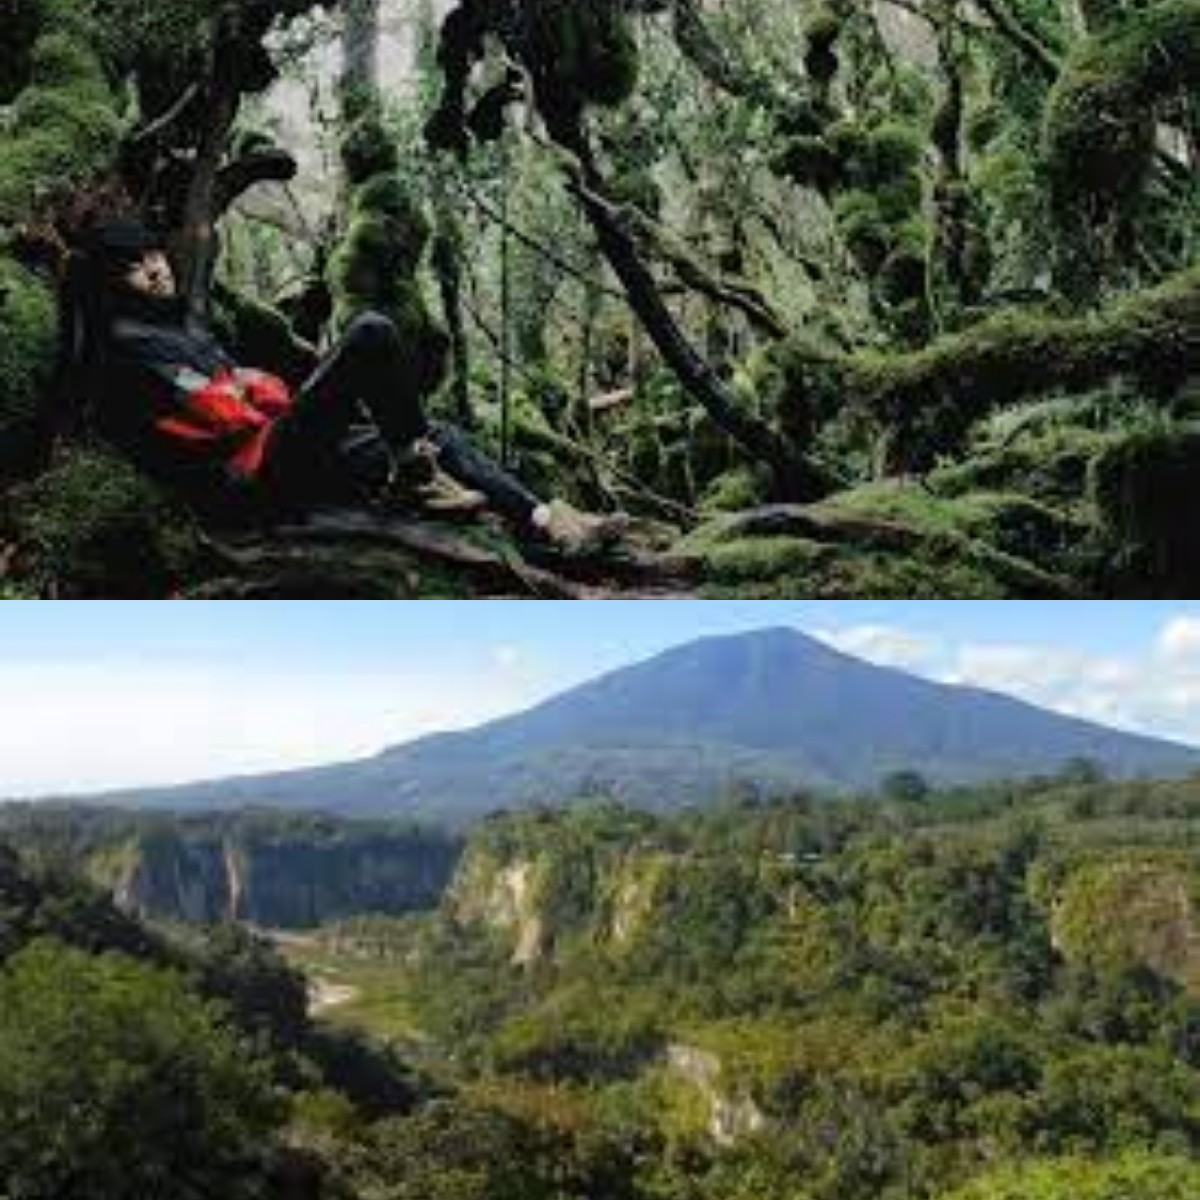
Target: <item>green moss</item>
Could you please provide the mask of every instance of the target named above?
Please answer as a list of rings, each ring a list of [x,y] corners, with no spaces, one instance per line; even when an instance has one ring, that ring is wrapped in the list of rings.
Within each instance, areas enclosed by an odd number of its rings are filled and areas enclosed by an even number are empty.
[[[57,307],[53,290],[46,282],[11,260],[0,256],[0,429],[33,417],[40,407],[42,393],[54,370],[58,330]]]
[[[1200,431],[1194,427],[1177,428],[1167,427],[1134,432],[1111,445],[1093,461],[1089,489],[1101,520],[1130,574],[1141,578],[1150,595],[1190,595],[1200,583],[1200,540],[1197,536],[1195,514],[1200,504]]]
[[[400,163],[395,141],[375,112],[370,112],[353,124],[345,136],[341,146],[341,157],[348,181],[354,186],[361,185],[375,176],[394,172]]]
[[[1114,248],[1112,222],[1129,216],[1138,204],[1150,178],[1160,106],[1179,95],[1200,90],[1200,10],[1193,0],[1173,0],[1130,11],[1121,19],[1105,25],[1072,56],[1052,96],[1047,115],[1045,139],[1051,198],[1061,232],[1061,273],[1065,286],[1086,297],[1098,286]]]
[[[229,347],[239,361],[254,363],[295,384],[301,383],[315,365],[313,351],[300,340],[285,316],[276,309],[223,286],[218,286],[215,292],[214,326],[222,343]]]
[[[449,347],[449,336],[435,319],[426,300],[420,275],[432,234],[432,224],[406,184],[392,172],[372,176],[357,189],[352,199],[353,219],[342,242],[330,260],[328,277],[335,302],[335,323],[344,329],[354,318],[366,312],[380,313],[393,321],[400,336],[403,384],[413,395],[428,396],[434,393],[445,380]]]
[[[553,120],[557,113],[569,118],[590,105],[613,107],[630,97],[638,80],[639,60],[637,45],[624,7],[605,0],[547,0],[531,7],[528,25],[528,52],[541,106]]]
[[[816,507],[818,511],[897,522],[932,535],[956,535],[990,546],[1001,553],[1062,570],[1083,533],[1078,523],[1054,508],[1019,494],[978,492],[951,498],[936,495],[922,486],[905,483],[873,484],[842,494]]]
[[[939,496],[958,497],[974,492],[1003,492],[1014,493],[1049,504],[1079,518],[1088,504],[1088,480],[1092,462],[1113,441],[1114,435],[1081,428],[1050,429],[1035,437],[1025,437],[1013,443],[987,447],[974,451],[961,461],[937,468],[928,478],[929,488]]]
[[[719,517],[698,528],[678,545],[679,552],[701,560],[711,595],[744,595],[758,598],[815,597],[823,598],[878,597],[1026,598],[1062,595],[1064,578],[1070,578],[1084,542],[1082,527],[1057,510],[1016,495],[979,494],[953,499],[934,496],[917,484],[888,483],[862,487],[801,510],[781,509]]]
[[[0,220],[19,225],[82,182],[103,173],[112,158],[121,130],[115,99],[100,59],[91,46],[88,33],[72,16],[60,18],[57,8],[41,14],[48,32],[36,40],[29,53],[27,80],[14,105],[7,137],[0,141]]]
[[[162,599],[200,558],[198,535],[191,523],[166,497],[123,460],[104,452],[82,449],[67,454],[51,471],[19,493],[14,504],[15,535],[46,590],[64,598]]]
[[[917,126],[896,122],[886,122],[868,131],[856,160],[856,182],[864,189],[882,187],[903,180],[911,180],[920,169],[925,150],[925,140]]]
[[[1154,288],[1130,296],[1099,313],[1076,318],[1027,309],[1003,313],[916,351],[898,354],[820,355],[802,338],[785,342],[771,351],[785,409],[794,403],[802,413],[810,411],[815,397],[827,397],[896,432],[910,467],[928,466],[938,450],[958,450],[969,427],[986,413],[1055,391],[1084,392],[1115,379],[1129,380],[1151,397],[1170,397],[1200,367],[1200,271],[1192,270]]]
[[[816,189],[831,202],[838,229],[848,251],[871,286],[873,307],[892,333],[906,340],[920,341],[928,326],[925,267],[929,236],[924,215],[925,188],[922,169],[926,136],[918,124],[890,120],[876,124],[842,119],[822,129],[804,129],[790,137],[774,159],[775,168],[799,184]]]
[[[69,88],[75,92],[90,91],[92,100],[108,99],[108,84],[102,64],[88,44],[80,39],[81,31],[48,33],[38,39],[31,52],[29,86],[47,88]]]
[[[837,75],[840,65],[837,48],[845,23],[844,19],[833,4],[821,4],[809,18],[805,26],[804,33],[807,46],[804,59],[805,67],[809,76],[818,87],[827,87]]]
[[[834,552],[831,548],[805,539],[785,537],[764,537],[745,539],[714,547],[707,557],[708,577],[713,583],[731,585],[750,583],[764,580],[787,581],[789,586],[800,581],[813,578],[815,569],[827,562]]]
[[[743,466],[731,469],[716,477],[705,490],[699,502],[700,509],[707,512],[734,512],[751,508],[766,501],[768,491],[766,482],[755,469]]]

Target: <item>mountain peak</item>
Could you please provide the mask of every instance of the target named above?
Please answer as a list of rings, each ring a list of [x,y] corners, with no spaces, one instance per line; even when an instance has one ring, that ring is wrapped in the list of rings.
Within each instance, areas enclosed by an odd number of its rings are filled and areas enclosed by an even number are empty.
[[[525,711],[471,730],[429,737],[393,748],[366,762],[110,798],[134,803],[200,808],[257,805],[330,808],[346,814],[414,815],[460,823],[493,810],[602,794],[656,809],[708,802],[733,787],[752,786],[766,792],[873,789],[888,773],[911,768],[943,784],[1053,773],[1071,759],[1090,758],[1116,776],[1185,774],[1200,768],[1200,750],[1104,728],[996,694],[937,682],[862,661],[794,628],[781,626],[687,643],[603,676]]]

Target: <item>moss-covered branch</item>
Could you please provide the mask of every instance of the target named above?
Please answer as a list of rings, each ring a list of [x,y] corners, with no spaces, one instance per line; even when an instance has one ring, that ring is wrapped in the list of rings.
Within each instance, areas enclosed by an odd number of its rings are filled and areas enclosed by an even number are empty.
[[[907,432],[921,427],[928,451],[951,447],[971,423],[992,410],[1050,392],[1088,390],[1116,378],[1130,379],[1151,395],[1171,395],[1189,377],[1200,372],[1200,270],[1192,270],[1159,287],[1129,296],[1101,313],[1071,318],[1028,310],[1002,314],[915,352],[895,355],[822,356],[794,342],[777,353],[784,379],[783,414],[790,422],[807,416],[814,407],[852,407],[884,427]]]

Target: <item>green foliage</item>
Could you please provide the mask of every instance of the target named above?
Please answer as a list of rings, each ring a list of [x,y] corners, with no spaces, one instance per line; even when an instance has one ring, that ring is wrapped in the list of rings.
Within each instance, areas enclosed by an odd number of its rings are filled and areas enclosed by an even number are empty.
[[[1200,1170],[1192,1160],[1180,1157],[1160,1157],[1147,1154],[1133,1154],[1112,1160],[1098,1160],[1082,1158],[1064,1159],[1003,1168],[946,1197],[942,1200],[1131,1200],[1186,1200],[1200,1188]]]
[[[190,521],[161,492],[124,461],[107,452],[79,448],[64,456],[49,472],[20,492],[15,504],[15,532],[35,562],[35,572],[46,588],[64,596],[89,597],[162,598],[201,558],[198,533]]]
[[[528,56],[534,74],[539,102],[551,115],[580,112],[590,105],[616,106],[629,97],[638,79],[637,47],[624,5],[606,0],[554,0],[532,6]]]
[[[736,801],[708,812],[653,819],[604,806],[495,818],[477,831],[455,890],[450,924],[406,931],[390,959],[405,971],[414,1020],[454,1052],[460,1071],[509,1097],[542,1095],[556,1115],[585,1096],[589,1128],[636,1133],[651,1150],[637,1181],[653,1195],[790,1194],[789,1179],[816,1200],[940,1193],[976,1176],[981,1198],[997,1178],[996,1164],[1072,1154],[1139,1163],[1138,1151],[1193,1152],[1200,1143],[1200,1077],[1196,1069],[1200,1007],[1175,984],[1138,964],[1158,963],[1164,938],[1177,949],[1190,940],[1171,899],[1194,886],[1180,854],[1122,851],[1138,869],[1111,865],[1112,848],[1195,836],[1200,803],[1196,782],[1118,784],[1066,769],[1057,777],[966,791],[927,791],[921,804],[886,794],[868,801]],[[496,920],[508,880],[519,866],[529,882],[522,912],[546,930],[540,959],[516,966],[507,951],[520,930]],[[1075,939],[1122,938],[1130,953],[1081,953]],[[1126,882],[1085,887],[1101,871]],[[1164,902],[1174,915],[1165,928],[1156,916]]]
[[[344,135],[341,145],[341,158],[348,182],[354,187],[359,187],[376,175],[390,175],[396,171],[399,165],[399,156],[395,140],[378,114],[372,111],[359,118]]]
[[[1033,311],[1014,311],[982,321],[963,333],[947,336],[920,350],[904,354],[861,354],[843,359],[818,355],[801,339],[776,351],[783,392],[780,404],[812,407],[814,386],[835,395],[885,427],[902,433],[904,460],[911,466],[926,465],[935,450],[960,450],[967,431],[981,416],[1026,399],[1060,390],[1083,392],[1115,378],[1125,378],[1150,395],[1169,396],[1186,382],[1197,358],[1196,316],[1200,303],[1200,276],[1193,270],[1089,317],[1080,318]]]
[[[18,953],[0,973],[0,1173],[12,1194],[34,1200],[57,1200],[67,1194],[86,1200],[141,1200],[175,1190],[250,1196],[263,1141],[282,1116],[265,1076],[228,1028],[220,1011],[198,1001],[178,976],[116,956],[94,957],[44,941]]]
[[[364,1194],[381,1194],[401,1200],[628,1200],[637,1194],[633,1186],[633,1163],[630,1151],[614,1140],[534,1121],[527,1116],[478,1102],[435,1102],[408,1119],[381,1123],[345,1155],[345,1171]]]
[[[116,951],[158,963],[167,961],[166,949],[133,920],[119,913],[99,890],[60,870],[52,870],[39,875],[28,870],[7,845],[0,843],[0,964],[35,938],[51,938],[92,953]]]
[[[1200,14],[1192,0],[1169,0],[1130,9],[1102,27],[1076,51],[1056,89],[1047,112],[1046,144],[1052,196],[1064,237],[1062,264],[1063,281],[1075,294],[1094,295],[1114,254],[1115,222],[1128,219],[1140,201],[1151,175],[1159,117],[1171,99],[1200,87]]]
[[[116,99],[102,63],[89,39],[87,27],[73,16],[66,20],[57,9],[51,9],[53,22],[43,15],[44,24],[30,51],[24,85],[17,97],[6,128],[0,135],[0,220],[13,224],[27,221],[77,186],[106,171],[121,132]]]
[[[0,429],[34,418],[42,406],[44,391],[53,373],[57,357],[58,320],[56,302],[52,288],[43,280],[9,258],[0,255]]]
[[[1189,517],[1198,496],[1197,472],[1200,467],[1200,437],[1194,429],[1162,426],[1132,431],[1125,437],[1113,442],[1090,466],[1090,493],[1105,528],[1126,557],[1125,568],[1128,575],[1141,576],[1147,594],[1185,595],[1200,579],[1200,552]]]
[[[1056,942],[1069,962],[1109,976],[1142,967],[1183,983],[1200,979],[1200,954],[1195,952],[1192,907],[1196,887],[1183,864],[1172,861],[1171,856],[1155,856],[1092,864],[1073,874],[1064,886],[1054,918]],[[1110,922],[1105,915],[1118,912],[1122,914],[1120,922]]]
[[[425,399],[437,392],[445,380],[450,338],[432,314],[426,299],[422,272],[433,235],[432,224],[408,183],[396,172],[396,142],[377,115],[370,112],[354,126],[343,146],[343,159],[352,185],[350,225],[330,261],[327,274],[335,302],[335,325],[343,330],[358,316],[372,312],[388,318],[397,329],[400,360],[397,385],[402,394]]]

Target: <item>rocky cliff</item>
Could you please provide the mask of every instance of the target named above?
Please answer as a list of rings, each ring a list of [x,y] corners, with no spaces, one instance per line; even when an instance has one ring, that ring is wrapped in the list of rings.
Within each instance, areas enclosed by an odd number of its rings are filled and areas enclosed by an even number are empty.
[[[346,821],[322,816],[254,813],[191,817],[151,816],[105,811],[23,808],[0,811],[0,834],[29,854],[52,860],[67,860],[107,888],[124,911],[148,919],[203,923],[235,920],[270,928],[304,928],[351,915],[366,913],[398,914],[437,907],[455,869],[461,849],[458,840],[442,832],[403,823]]]

